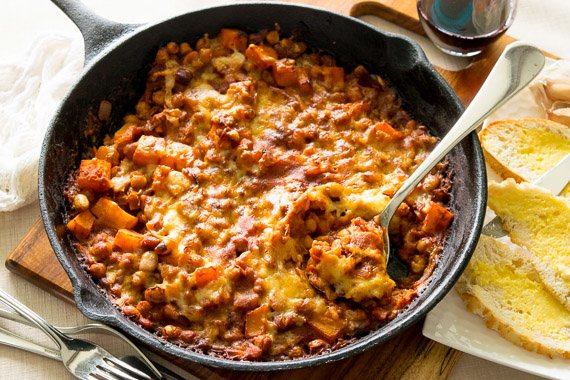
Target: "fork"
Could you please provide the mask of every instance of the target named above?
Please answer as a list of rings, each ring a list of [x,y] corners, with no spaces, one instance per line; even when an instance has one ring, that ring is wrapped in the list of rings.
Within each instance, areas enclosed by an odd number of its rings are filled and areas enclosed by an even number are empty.
[[[44,346],[34,342],[9,330],[0,327],[0,345],[4,345],[26,351],[46,357],[53,360],[61,361],[59,351],[53,348]],[[197,379],[190,374],[185,373],[183,377],[180,375],[167,368],[157,364],[160,368],[160,375],[167,380],[172,380]],[[124,356],[120,359],[138,368],[144,368],[145,364],[138,356]]]
[[[58,330],[67,335],[72,337],[76,335],[81,335],[90,332],[90,331],[108,334],[119,338],[129,345],[138,355],[139,359],[143,362],[145,366],[149,368],[156,377],[160,379],[161,373],[156,367],[139,348],[124,335],[115,329],[99,323],[90,323],[82,325],[61,327],[63,326],[55,326]],[[12,321],[30,326],[35,326],[32,322],[16,313],[10,311],[4,310],[0,308],[0,318],[8,319]]]
[[[150,376],[118,359],[99,346],[88,341],[69,337],[50,324],[37,314],[28,308],[6,292],[0,289],[0,301],[14,310],[22,317],[27,319],[48,335],[48,337],[54,341],[58,347],[60,355],[65,367],[77,378],[89,380],[96,379],[113,380],[117,379],[124,380],[135,380],[139,379],[152,380]]]

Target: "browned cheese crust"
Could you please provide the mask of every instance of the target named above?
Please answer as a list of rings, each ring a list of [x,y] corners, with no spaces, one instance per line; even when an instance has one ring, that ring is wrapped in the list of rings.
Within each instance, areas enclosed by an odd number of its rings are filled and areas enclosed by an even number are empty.
[[[453,214],[445,207],[451,183],[441,163],[400,207],[390,230],[401,259],[410,265],[409,277],[391,280],[386,273],[381,230],[371,220],[431,150],[437,139],[407,114],[387,82],[360,66],[350,71],[336,65],[335,58],[312,50],[295,38],[281,38],[278,29],[251,34],[224,28],[216,38],[205,36],[194,45],[171,42],[159,49],[135,112],[124,117],[123,126],[96,149],[95,158],[83,160],[69,182],[67,193],[70,205],[68,228],[87,269],[125,315],[163,338],[193,350],[236,360],[280,360],[319,354],[341,347],[389,321],[414,298],[419,288],[428,281]]]

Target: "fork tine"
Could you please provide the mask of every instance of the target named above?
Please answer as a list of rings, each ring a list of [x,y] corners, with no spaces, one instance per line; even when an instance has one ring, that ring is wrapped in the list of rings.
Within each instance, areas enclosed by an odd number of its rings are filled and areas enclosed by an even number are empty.
[[[118,379],[114,376],[105,372],[101,369],[96,367],[95,372],[89,374],[88,378],[91,380],[116,380]]]
[[[137,376],[137,378],[147,380],[152,380],[152,378],[147,374],[132,366],[125,362],[114,357],[108,357],[103,360],[110,362],[113,365],[120,368],[121,369]]]
[[[123,380],[139,380],[118,368],[105,362],[106,361],[102,361],[98,366],[97,364],[97,369],[98,369],[112,375],[112,377],[111,378]]]

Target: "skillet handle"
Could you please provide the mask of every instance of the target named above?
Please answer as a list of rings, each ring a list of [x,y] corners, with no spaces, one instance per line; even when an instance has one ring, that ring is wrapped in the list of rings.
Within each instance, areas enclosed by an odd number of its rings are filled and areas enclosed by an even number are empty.
[[[78,0],[50,0],[57,6],[72,20],[79,29],[83,37],[85,45],[85,66],[97,55],[114,41],[138,28],[140,24],[125,24],[112,21],[99,16]]]

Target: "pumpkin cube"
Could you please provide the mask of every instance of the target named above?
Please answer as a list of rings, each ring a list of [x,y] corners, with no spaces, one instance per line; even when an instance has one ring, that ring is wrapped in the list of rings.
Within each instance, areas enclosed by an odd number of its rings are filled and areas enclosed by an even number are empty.
[[[160,164],[167,166],[173,169],[180,170],[190,165],[193,159],[193,153],[192,148],[188,145],[178,142],[167,142],[165,150],[165,155],[161,158]]]
[[[322,317],[315,318],[309,321],[308,324],[310,326],[324,339],[331,343],[335,342],[340,335],[345,326],[344,321],[339,319],[333,319],[329,317],[325,316],[320,316]]]
[[[284,87],[296,85],[298,81],[297,73],[295,67],[294,60],[290,59],[282,59],[275,62],[272,72],[273,77],[278,86]]]
[[[324,85],[329,89],[336,91],[340,91],[344,86],[344,69],[341,67],[325,67],[320,68],[323,76]]]
[[[131,230],[125,229],[119,229],[116,234],[114,241],[114,245],[120,248],[124,252],[133,252],[137,250],[141,245],[144,235],[135,232]]]
[[[79,214],[67,223],[67,229],[75,236],[79,238],[86,238],[90,234],[95,220],[95,216],[87,209]]]
[[[105,160],[95,158],[88,160],[82,160],[80,164],[78,177],[77,178],[77,182],[79,187],[84,190],[91,190],[97,192],[103,192],[109,190],[111,187],[111,163]]]
[[[126,228],[131,229],[135,227],[138,222],[138,218],[130,214],[124,210],[116,203],[110,199],[102,196],[92,208],[91,211],[97,218],[98,222],[106,226],[118,229]]]
[[[140,137],[137,143],[137,147],[136,148],[133,155],[133,161],[136,165],[140,165],[142,166],[152,164],[159,164],[162,159],[165,155],[166,147],[166,143],[164,138],[157,137],[148,135],[144,135]]]
[[[234,29],[225,28],[220,31],[218,38],[222,46],[226,48],[243,52],[247,48],[248,37],[246,33],[240,30]]]
[[[137,125],[133,124],[124,124],[113,136],[113,143],[117,145],[120,148],[129,143],[133,142],[137,136]]]
[[[120,156],[118,151],[114,145],[110,146],[104,145],[100,147],[99,147],[96,153],[96,158],[102,160],[108,161],[109,162],[113,165],[118,165],[119,163]]]
[[[386,140],[390,141],[402,139],[405,135],[403,133],[393,128],[389,123],[383,121],[375,124],[373,128],[376,134],[383,134],[386,139]]]
[[[255,45],[251,44],[245,52],[246,58],[250,61],[256,66],[262,70],[264,70],[270,67],[277,61],[278,57],[277,52],[272,48],[268,46],[264,45]]]
[[[245,336],[249,338],[257,336],[265,333],[267,328],[267,320],[268,306],[265,304],[247,313],[245,319]]]
[[[422,227],[422,231],[429,233],[434,233],[445,230],[451,222],[453,218],[453,214],[445,207],[435,202],[430,202],[430,203],[427,209],[426,216],[423,222]]]

